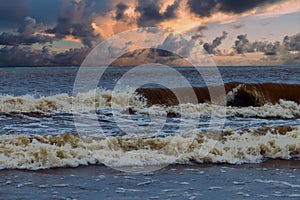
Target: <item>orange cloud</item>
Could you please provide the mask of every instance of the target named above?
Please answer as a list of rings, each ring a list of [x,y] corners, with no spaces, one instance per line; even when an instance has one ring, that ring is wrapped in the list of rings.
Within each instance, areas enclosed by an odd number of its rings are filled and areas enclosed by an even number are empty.
[[[300,0],[290,0],[283,2],[267,6],[254,8],[246,12],[237,14],[220,12],[214,13],[208,17],[201,17],[196,14],[191,12],[188,4],[188,0],[182,0],[180,2],[178,10],[176,10],[176,18],[165,20],[159,23],[157,26],[175,31],[181,33],[186,33],[192,31],[196,29],[200,26],[210,23],[214,23],[225,24],[234,22],[242,18],[251,16],[256,17],[273,17],[289,13],[299,12]],[[131,0],[126,2],[127,8],[123,14],[126,15],[126,19],[120,20],[119,21],[115,19],[116,15],[116,5],[122,1],[117,0],[111,3],[112,10],[103,15],[97,16],[92,25],[96,32],[100,34],[103,38],[107,38],[117,33],[124,31],[133,29],[138,28],[137,24],[140,14],[136,9],[138,5],[137,0]],[[175,0],[161,0],[159,3],[160,8],[159,12],[162,13],[166,12],[167,8],[175,3]]]
[[[67,35],[64,39],[66,41],[74,42],[81,43],[81,40],[78,38],[76,38],[71,35]]]
[[[115,19],[116,15],[116,9],[112,9],[111,11],[106,13],[105,15],[101,15],[95,18],[94,22],[91,24],[95,31],[100,34],[103,38],[108,38],[117,33],[128,30],[137,28],[137,23],[136,21],[140,14],[135,11],[135,8],[137,4],[135,1],[129,1],[125,3],[127,3],[128,8],[123,13],[127,16],[126,20],[120,21],[122,20],[119,21]],[[112,5],[112,7],[116,7],[117,3],[121,3],[117,1]]]

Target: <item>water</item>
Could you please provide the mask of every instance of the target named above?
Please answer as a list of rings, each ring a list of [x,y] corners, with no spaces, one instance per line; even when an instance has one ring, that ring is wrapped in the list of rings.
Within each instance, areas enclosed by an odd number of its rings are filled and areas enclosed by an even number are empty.
[[[70,112],[72,105],[65,106],[66,102],[61,101],[62,106],[68,107],[61,110],[52,105],[44,110],[50,110],[54,107],[53,112],[42,113],[39,109],[49,102],[37,103],[39,107],[30,104],[35,98],[54,96],[54,97],[49,100],[59,102],[59,97],[55,96],[62,94],[72,95],[74,82],[78,71],[78,67],[20,67],[16,68],[0,68],[0,93],[2,96],[11,95],[16,97],[25,95],[24,99],[27,99],[30,105],[20,110],[16,109],[13,114],[14,108],[8,110],[4,108],[3,111],[10,111],[0,114],[0,124],[2,128],[0,134],[37,134],[44,133],[48,134],[77,133],[73,121],[73,116]],[[298,84],[300,79],[300,67],[282,67],[220,67],[219,69],[224,83],[234,82],[253,83],[263,83],[270,82],[281,83]],[[299,118],[298,116],[288,120],[274,119],[262,119],[260,118],[277,117],[269,113],[270,109],[266,107],[264,114],[240,118],[239,115],[245,114],[245,109],[242,111],[236,108],[228,108],[227,112],[238,113],[233,116],[229,114],[225,124],[225,128],[246,128],[250,122],[252,127],[257,127],[268,124],[277,125],[295,125],[299,124]],[[104,75],[98,86],[101,88],[112,89],[118,79],[131,68],[129,67],[111,67]],[[107,126],[108,134],[117,133],[123,134],[119,129],[113,130],[115,126],[113,117],[110,110],[103,107],[98,110],[99,116],[99,123],[103,126]],[[176,67],[176,69],[190,81],[192,86],[206,86],[198,72],[191,67]],[[209,122],[207,119],[201,119],[201,127],[207,127]],[[179,122],[175,118],[168,121],[170,124]],[[147,118],[147,114],[143,113],[137,117]],[[249,111],[254,112],[258,109],[247,109]],[[167,75],[161,76],[167,80]],[[169,78],[169,81],[174,82],[174,79]],[[8,106],[2,104],[2,108]],[[31,110],[27,107],[33,107]],[[284,115],[283,118],[289,118]]]
[[[288,99],[280,100],[274,104],[268,103],[263,105],[242,107],[226,106],[226,115],[224,127],[226,138],[212,138],[216,145],[205,156],[200,146],[207,144],[205,131],[209,128],[212,110],[220,109],[208,103],[181,105],[182,110],[177,106],[148,105],[140,99],[135,98],[127,91],[117,92],[117,105],[119,109],[112,110],[110,106],[111,93],[109,91],[130,67],[112,67],[105,73],[98,86],[96,111],[95,113],[97,124],[86,124],[93,118],[94,92],[87,92],[77,97],[72,97],[73,86],[79,67],[23,67],[21,68],[0,68],[0,165],[2,177],[0,195],[0,199],[33,199],[37,193],[41,199],[79,199],[88,197],[92,199],[138,199],[142,197],[146,199],[190,199],[213,198],[234,199],[247,198],[251,199],[278,198],[300,198],[299,154],[300,146],[300,105]],[[281,67],[219,67],[224,83],[238,82],[243,83],[271,83],[299,85],[300,75],[300,67],[281,66]],[[165,165],[170,162],[174,164],[156,171],[137,175],[126,172],[120,172],[103,165],[124,169],[133,164],[141,166]],[[184,75],[193,87],[202,87],[206,85],[197,71],[190,67],[175,67],[177,71]],[[83,135],[83,138],[76,138],[77,131],[74,121],[74,115],[80,119],[76,126],[89,133],[101,128],[104,132],[100,140],[90,141],[91,134]],[[166,122],[158,132],[152,131],[156,126],[149,117],[149,113],[155,113],[155,117],[168,116]],[[196,139],[196,144],[188,137],[181,137],[179,130],[180,124],[195,125],[196,129],[184,131],[193,135],[192,139]],[[83,109],[79,112],[72,112],[72,100],[76,100]],[[167,82],[173,83],[175,78],[162,73],[161,77]],[[113,111],[119,115],[120,124],[116,124]],[[133,100],[129,107],[123,100],[129,97]],[[138,126],[133,130],[130,124],[131,119]],[[144,86],[156,88],[161,86],[153,84]],[[129,134],[121,127],[132,130]],[[140,136],[142,140],[135,140],[134,136]],[[299,98],[299,93],[293,95]],[[174,84],[174,88],[181,86]],[[187,118],[181,119],[184,114]],[[172,144],[164,147],[166,143]]]
[[[30,95],[40,96],[42,95],[47,96],[64,93],[72,94],[74,82],[78,71],[78,67],[9,67],[9,68],[0,68],[0,90],[1,94],[9,94],[17,96],[29,94]],[[254,67],[244,67],[246,66],[239,67],[233,66],[235,67],[218,67],[224,83],[233,82],[260,83],[272,82],[279,83],[299,84],[300,76],[300,66],[279,66],[271,67],[267,66],[261,67],[260,66]],[[104,76],[105,78],[100,86],[111,89],[116,80],[131,68],[129,67],[112,67]],[[177,70],[184,75],[190,81],[193,86],[202,86],[204,85],[198,72],[191,67],[176,67]]]

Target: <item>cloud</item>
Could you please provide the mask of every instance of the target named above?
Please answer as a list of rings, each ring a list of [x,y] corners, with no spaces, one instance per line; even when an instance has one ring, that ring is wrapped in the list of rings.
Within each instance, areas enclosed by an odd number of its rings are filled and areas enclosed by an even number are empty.
[[[119,3],[118,5],[117,3],[116,9],[117,7],[116,14],[116,20],[123,20],[125,17],[125,13],[124,13],[128,7],[127,5],[123,3]]]
[[[300,64],[299,38],[300,34],[284,37],[282,42],[255,41],[253,42],[249,41],[246,34],[242,34],[238,36],[234,46],[235,53],[228,51],[221,51],[216,48],[221,41],[225,38],[227,34],[223,32],[222,36],[215,38],[210,44],[210,50],[213,54],[213,58],[216,63],[220,65],[291,65]],[[29,46],[7,46],[0,49],[0,66],[56,66],[79,66],[91,50],[90,48],[86,47],[75,49],[70,49],[64,52],[58,53],[52,51],[51,45],[46,45],[39,49],[35,49]],[[115,61],[113,65],[123,66],[126,65],[133,66],[141,64],[152,63],[156,62],[173,66],[183,66],[190,65],[185,60],[175,54],[181,54],[185,57],[189,56],[193,51],[192,47],[196,45],[196,41],[194,40],[189,41],[185,40],[183,41],[174,35],[171,34],[166,36],[161,45],[156,46],[158,49],[143,49],[128,53]],[[160,49],[160,48],[165,47],[175,53],[174,54]],[[110,48],[111,53],[116,52],[116,48]],[[131,45],[130,41],[127,45]]]
[[[66,51],[61,53],[57,53],[51,50],[51,46],[43,46],[41,50],[35,49],[30,46],[24,46],[18,45],[20,46],[7,46],[0,49],[0,65],[3,66],[79,66],[90,51],[90,49],[86,47],[75,49],[70,49]]]
[[[196,0],[188,0],[188,4],[190,11],[200,16],[201,17],[209,17],[213,14],[219,12],[238,14],[251,10],[257,7],[264,6],[269,4],[273,4],[282,1],[280,0],[245,0],[241,1],[235,0],[200,0],[202,1]]]
[[[189,57],[195,47],[199,46],[198,45],[194,39],[189,40],[185,39],[182,35],[179,35],[171,33],[169,34],[168,34],[162,43],[156,47],[159,49],[165,50],[166,49],[171,52],[175,54],[177,54],[183,57]]]
[[[22,34],[29,35],[34,33],[38,26],[35,19],[31,17],[27,16],[29,17],[26,17],[21,25],[18,30],[18,32]]]
[[[15,35],[14,33],[2,33],[0,36],[0,45],[8,45],[12,46],[19,45],[31,45],[36,43],[43,44],[47,43],[48,42],[53,42],[54,38],[46,35],[38,35],[40,34],[34,35],[30,35],[30,36],[19,34]]]
[[[232,50],[220,51],[218,48],[227,36],[226,32],[212,41],[204,43],[204,37],[203,32],[209,23],[226,23],[233,22],[239,18],[251,15],[257,18],[262,12],[275,13],[279,9],[281,13],[295,12],[295,5],[300,1],[294,0],[246,0],[242,1],[228,0],[132,0],[125,1],[117,0],[110,1],[104,0],[47,0],[43,1],[37,0],[0,0],[0,43],[2,63],[9,64],[8,61],[22,65],[21,58],[15,60],[8,54],[24,56],[24,63],[42,64],[49,65],[77,65],[81,63],[82,57],[93,47],[105,39],[119,32],[140,27],[157,26],[185,33],[192,30],[197,32],[192,37],[197,44],[204,44],[204,48],[211,54],[217,55],[232,54]],[[300,48],[299,35],[287,36],[282,42],[249,41],[246,34],[240,34],[234,44],[233,51],[237,54],[243,54],[260,52],[267,57],[289,63],[295,62]],[[70,49],[61,53],[54,53],[50,44],[54,41],[71,40],[83,44],[86,48],[78,49]],[[232,29],[241,29],[245,24],[237,23],[229,27]],[[168,57],[166,52],[151,52],[150,53],[164,57]],[[184,55],[189,51],[188,47],[178,48]],[[41,44],[32,46],[34,44]]]
[[[285,36],[282,41],[282,43],[278,41],[274,42],[262,41],[258,41],[250,42],[247,38],[247,34],[242,34],[237,36],[237,40],[235,42],[234,48],[237,53],[240,54],[255,52],[262,52],[266,55],[271,55],[282,54],[283,52],[294,51],[300,51],[300,33],[297,34],[292,36]]]
[[[50,65],[48,52],[34,49],[32,47],[28,46],[15,46],[11,47],[7,46],[1,49],[0,50],[0,64],[3,66],[41,66]]]
[[[295,35],[290,37],[289,36],[285,36],[283,40],[283,44],[287,50],[292,51],[300,51],[300,33],[299,33]]]
[[[81,65],[81,64],[85,58],[91,50],[92,49],[90,49],[86,47],[84,47],[75,49],[72,48],[62,53],[57,54],[52,57],[51,59],[51,63],[55,64],[53,65],[68,66],[77,66]]]
[[[260,41],[250,42],[247,38],[247,34],[240,34],[242,35],[238,35],[233,48],[235,49],[236,53],[240,54],[258,52],[262,52],[266,55],[276,55],[277,53],[277,51],[281,45],[280,42],[274,42],[274,43],[266,41]]]
[[[234,24],[229,27],[232,29],[239,29],[245,26],[245,24],[241,23],[236,23],[238,24]]]
[[[139,27],[147,27],[155,26],[161,22],[165,20],[175,18],[176,16],[176,11],[179,7],[179,1],[175,1],[171,6],[170,4],[162,14],[160,11],[160,2],[156,0],[139,0],[138,3],[138,7],[137,5],[136,10],[140,15],[137,21]]]
[[[238,54],[242,54],[248,51],[246,51],[246,46],[249,42],[249,40],[247,38],[247,34],[243,34],[245,35],[238,35],[237,37],[237,41],[236,39],[234,48]]]
[[[283,39],[282,44],[278,41],[274,43],[269,43],[266,48],[265,55],[270,55],[266,58],[267,62],[269,60],[275,60],[284,64],[285,65],[299,65],[300,63],[300,33],[290,36],[285,36]]]
[[[94,27],[93,29],[92,24],[93,20],[91,16],[84,17],[84,13],[86,8],[86,2],[84,1],[81,1],[77,2],[67,2],[64,7],[65,7],[66,13],[65,13],[58,18],[55,28],[49,29],[45,32],[52,34],[55,34],[55,37],[61,39],[65,38],[67,36],[72,36],[76,39],[80,39],[83,44],[89,47],[92,47],[99,42],[101,38],[99,34],[95,32]]]
[[[282,41],[283,42],[278,41],[274,42],[264,41],[256,41],[252,42],[247,39],[247,34],[238,35],[233,48],[237,54],[243,54],[246,61],[249,55],[258,55],[260,52],[260,59],[255,61],[256,62],[250,61],[252,62],[261,65],[295,65],[300,64],[300,33],[297,34],[292,36],[285,36]]]
[[[254,8],[264,6],[270,4],[278,3],[279,2],[283,0],[245,0],[241,1],[233,0],[219,0],[216,2],[220,4],[219,10],[223,12],[237,13],[237,14],[245,12],[253,9]]]
[[[212,42],[213,43],[205,43],[203,46],[206,51],[210,54],[216,54],[215,48],[216,49],[220,44],[221,46],[222,40],[226,39],[226,38],[228,34],[227,32],[223,31],[222,36],[218,37],[215,38]]]
[[[197,40],[201,43],[199,44],[203,44],[203,40],[202,39],[200,39],[204,37],[203,30],[206,30],[207,28],[207,26],[203,25],[202,25],[198,27],[197,30],[196,35],[195,33],[192,37],[192,39]]]
[[[259,12],[255,15],[259,18],[271,18],[278,17],[282,15],[294,13],[298,13],[300,4],[299,5],[299,0],[283,0],[275,4],[268,6],[263,12]]]
[[[203,1],[195,0],[188,0],[188,5],[191,11],[192,12],[200,16],[201,17],[206,17],[211,16],[212,12],[213,13],[216,6],[216,2],[213,0],[201,0]]]
[[[40,34],[35,32],[39,31],[42,27],[43,26],[41,24],[37,24],[35,19],[30,17],[26,17],[23,21],[23,23],[19,26],[18,31],[14,33],[10,32],[5,32],[1,34],[0,35],[0,45],[31,45],[35,43],[44,44],[48,42],[52,42],[56,39],[48,35],[46,35]]]

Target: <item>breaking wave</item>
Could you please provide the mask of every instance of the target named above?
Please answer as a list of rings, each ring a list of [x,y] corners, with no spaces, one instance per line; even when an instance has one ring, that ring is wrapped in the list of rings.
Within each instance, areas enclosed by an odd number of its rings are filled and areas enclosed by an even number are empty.
[[[178,164],[201,163],[228,163],[232,164],[253,163],[260,163],[267,159],[298,159],[300,156],[300,127],[279,126],[277,127],[264,127],[257,129],[231,130],[225,130],[219,138],[210,138],[203,132],[199,130],[192,130],[188,133],[195,135],[195,139],[191,143],[191,138],[173,135],[163,137],[149,138],[122,136],[124,137],[110,137],[99,139],[85,137],[69,134],[63,134],[55,136],[47,135],[37,135],[33,136],[17,135],[0,135],[0,169],[25,169],[34,170],[58,167],[76,167],[82,165],[91,165],[105,163],[112,167],[132,166],[130,165],[138,166],[157,165],[168,164],[176,159]],[[208,153],[203,154],[202,147],[212,144],[215,144]],[[181,150],[186,145],[190,146],[184,153],[180,154]]]
[[[71,96],[67,94],[59,94],[51,96],[35,98],[34,96],[28,95],[21,96],[1,95],[0,98],[0,112],[9,112],[13,111],[28,112],[36,111],[47,112],[72,112],[72,104],[76,104],[76,111],[89,112],[101,108],[106,108],[111,106],[111,100],[113,95],[114,100],[114,104],[116,104],[120,107],[124,107],[125,110],[127,105],[136,108],[142,108],[146,106],[146,102],[141,96],[137,94],[133,96],[132,95],[129,90],[124,92],[114,92],[106,90],[100,90],[96,89],[85,93],[80,93],[76,96]],[[124,99],[130,99],[129,105]]]
[[[194,88],[196,94],[198,99],[198,104],[186,103],[179,106],[175,95],[170,90],[162,88],[141,88],[134,92],[129,90],[121,92],[115,92],[99,89],[90,91],[86,93],[81,93],[76,96],[71,96],[67,94],[59,94],[51,96],[36,98],[30,95],[20,96],[0,95],[0,113],[17,112],[37,113],[40,112],[59,112],[72,113],[72,104],[76,103],[76,111],[87,113],[103,108],[111,108],[113,99],[114,108],[118,108],[122,110],[129,110],[133,112],[151,112],[160,115],[170,114],[179,115],[182,113],[190,115],[200,114],[202,116],[211,116],[212,110],[217,111],[219,106],[209,103],[209,93],[207,88]],[[300,85],[293,85],[269,83],[263,84],[250,84],[233,82],[224,85],[227,95],[226,115],[229,116],[266,118],[281,118],[290,119],[300,117]],[[176,88],[184,92],[184,88]],[[130,100],[128,105],[128,98]]]
[[[292,101],[279,100],[279,102],[275,104],[268,103],[258,107],[251,106],[247,107],[238,107],[226,106],[226,116],[230,117],[257,118],[268,118],[289,119],[300,118],[300,105]],[[190,116],[196,116],[200,113],[201,117],[202,116],[210,117],[213,109],[217,115],[218,110],[223,110],[218,108],[219,106],[206,103],[202,104],[184,104],[179,106],[175,106],[167,107],[165,111],[160,108],[156,106],[152,106],[148,109],[143,109],[152,113],[154,112],[157,114],[163,114],[166,112],[170,114],[179,115],[183,113]]]
[[[268,103],[274,104],[279,102],[281,99],[295,102],[299,104],[300,102],[300,85],[294,84],[285,84],[273,83],[253,84],[239,83],[236,87],[232,88],[228,94],[229,98],[228,99],[228,104],[234,106],[246,107],[249,106],[261,106]]]
[[[262,106],[265,104],[275,104],[282,100],[293,101],[299,104],[300,102],[300,85],[293,84],[289,84],[269,83],[257,84],[247,83],[231,82],[224,85],[227,96],[227,105],[232,106],[239,107],[258,106]],[[171,90],[163,88],[142,88],[137,90],[138,93],[143,95],[148,101],[148,105],[161,104],[169,106],[177,105],[178,101],[176,97]],[[208,103],[211,101],[209,91],[207,87],[195,87],[194,90],[197,97],[198,103]],[[215,92],[219,90],[224,86],[215,86],[211,87]],[[179,92],[185,92],[183,88],[175,88]],[[188,95],[185,97],[188,99]]]

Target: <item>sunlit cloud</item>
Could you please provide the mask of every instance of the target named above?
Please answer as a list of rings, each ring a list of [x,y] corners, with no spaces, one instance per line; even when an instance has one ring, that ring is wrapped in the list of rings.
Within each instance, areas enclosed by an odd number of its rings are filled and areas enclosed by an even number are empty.
[[[63,39],[67,41],[81,43],[81,40],[79,38],[75,38],[75,37],[71,35],[68,35]]]
[[[260,12],[261,13],[256,14],[257,17],[264,18],[269,18],[278,17],[282,15],[300,12],[300,1],[298,0],[289,0],[281,3],[272,5],[267,7]]]
[[[265,42],[255,44],[257,45],[265,45],[277,41],[281,44],[285,35],[290,36],[290,46],[286,50],[281,46],[270,53],[276,53],[294,59],[298,55],[297,44],[300,37],[292,36],[298,33],[296,15],[283,16],[292,13],[300,13],[300,0],[255,0],[251,1],[205,0],[129,0],[125,1],[117,0],[108,1],[102,0],[97,1],[91,0],[65,0],[55,4],[51,11],[59,10],[51,20],[46,20],[35,13],[31,13],[26,9],[31,6],[26,3],[20,5],[20,15],[17,20],[8,14],[16,10],[4,5],[2,15],[12,17],[5,23],[15,23],[2,29],[7,31],[0,32],[0,50],[4,56],[15,51],[20,55],[29,51],[35,59],[39,57],[33,55],[44,48],[44,52],[58,51],[63,52],[58,59],[65,63],[68,61],[61,56],[74,55],[84,55],[101,42],[121,32],[148,27],[158,27],[190,35],[202,46],[206,45],[211,54],[218,59],[228,62],[233,59],[237,60],[242,59],[248,54],[252,56],[250,60],[244,59],[246,63],[261,62],[256,51],[249,52],[250,47],[255,46],[251,40],[259,40],[266,37]],[[249,42],[243,46],[244,55],[238,55],[237,49],[234,38],[239,35],[249,35]],[[136,36],[128,34],[126,38],[129,50],[135,50],[134,46],[130,45],[130,41],[135,41],[139,44],[154,41],[156,37],[150,38],[142,37],[137,40]],[[274,31],[267,28],[273,26],[280,26],[281,21],[273,22],[278,16],[279,20],[293,19],[286,22],[284,31],[276,27]],[[263,19],[268,19],[269,26],[261,26]],[[274,36],[270,42],[267,35],[270,31]],[[259,33],[254,32],[257,25],[262,29]],[[58,60],[54,52],[51,59]],[[43,7],[53,5],[48,2]],[[226,32],[227,37],[221,36]],[[280,48],[285,50],[283,55]],[[270,58],[266,54],[262,57]],[[219,43],[217,38],[222,38]],[[295,55],[290,53],[295,50]],[[278,57],[279,61],[285,60]],[[270,48],[275,45],[269,44]],[[206,27],[204,31],[201,27]]]

